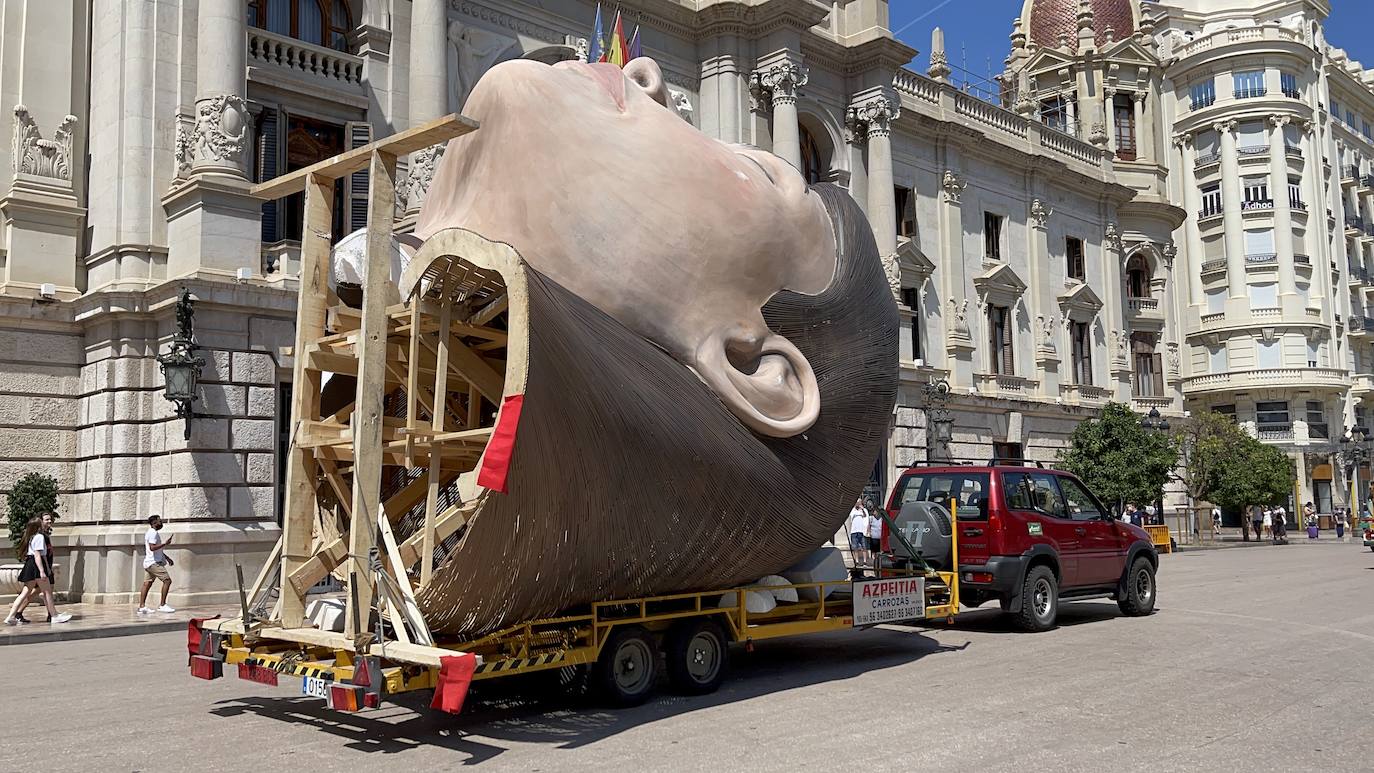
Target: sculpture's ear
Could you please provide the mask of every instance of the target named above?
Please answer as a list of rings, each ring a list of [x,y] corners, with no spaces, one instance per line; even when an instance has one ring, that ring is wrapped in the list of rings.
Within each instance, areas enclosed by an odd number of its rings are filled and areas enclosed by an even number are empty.
[[[752,430],[766,436],[789,437],[803,432],[812,426],[819,416],[820,394],[815,375],[806,357],[787,339],[769,330],[761,321],[755,326],[738,325],[715,331],[704,341],[696,353],[694,368],[698,374],[716,393],[726,406]]]

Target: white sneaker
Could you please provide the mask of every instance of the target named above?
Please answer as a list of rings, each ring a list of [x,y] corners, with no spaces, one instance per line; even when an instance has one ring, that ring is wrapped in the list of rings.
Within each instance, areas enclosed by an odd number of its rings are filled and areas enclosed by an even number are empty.
[[[11,616],[7,616],[4,621],[4,624],[10,626],[14,626],[19,624],[19,619],[15,617]]]
[[[171,613],[176,611],[174,608],[166,604],[163,604],[155,611],[163,613]]]
[[[68,613],[61,613],[54,617],[50,618],[49,622],[52,624],[59,624],[68,622],[72,619],[72,615]]]
[[[142,606],[137,609],[137,615],[144,615],[151,614],[154,610],[145,606]]]

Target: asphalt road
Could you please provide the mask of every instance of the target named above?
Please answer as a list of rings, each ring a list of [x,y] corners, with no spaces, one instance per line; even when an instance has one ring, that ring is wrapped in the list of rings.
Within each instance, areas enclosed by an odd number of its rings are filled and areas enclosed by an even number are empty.
[[[1369,742],[1374,683],[1368,664],[1374,644],[1374,614],[1365,600],[1374,577],[1374,552],[1325,540],[1316,544],[1220,550],[1163,557],[1158,612],[1149,618],[1122,619],[1111,602],[1065,604],[1059,629],[1038,635],[1015,634],[994,611],[969,611],[952,629],[858,631],[762,644],[751,654],[736,653],[732,677],[716,695],[696,698],[665,696],[636,710],[612,711],[551,695],[542,683],[478,691],[460,718],[427,711],[422,699],[353,716],[332,712],[288,687],[269,688],[228,677],[211,683],[191,678],[185,666],[183,633],[0,647],[0,737],[6,738],[5,768],[53,771],[218,770],[266,773],[375,768],[443,771],[462,767],[546,771],[903,769],[950,771],[1353,771],[1374,769],[1374,743]]]

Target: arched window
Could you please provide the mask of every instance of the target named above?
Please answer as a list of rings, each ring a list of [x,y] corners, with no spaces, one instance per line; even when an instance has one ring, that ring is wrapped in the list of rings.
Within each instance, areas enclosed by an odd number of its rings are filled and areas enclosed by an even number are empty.
[[[318,45],[325,46],[341,51],[348,51],[348,36],[353,27],[351,16],[346,0],[247,0],[247,20],[249,25]]]
[[[802,172],[808,184],[816,184],[827,179],[829,170],[823,159],[819,146],[810,130],[804,126],[800,126],[800,140]]]
[[[1151,296],[1150,279],[1150,273],[1148,264],[1142,255],[1136,254],[1128,262],[1126,268],[1127,298],[1147,298]]]

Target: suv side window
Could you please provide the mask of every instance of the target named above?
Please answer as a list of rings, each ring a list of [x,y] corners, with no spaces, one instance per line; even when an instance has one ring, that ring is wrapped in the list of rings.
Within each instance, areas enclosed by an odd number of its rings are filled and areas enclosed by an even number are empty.
[[[1059,477],[1059,483],[1067,505],[1068,517],[1076,521],[1086,521],[1102,519],[1103,515],[1095,501],[1079,482],[1072,478],[1066,477]]]
[[[1002,483],[1003,497],[1007,508],[1011,510],[1030,511],[1035,509],[1031,495],[1031,489],[1028,483],[1026,474],[1021,473],[1002,473],[1001,477]]]
[[[1063,498],[1056,483],[1054,475],[1043,473],[1031,473],[1026,476],[1035,510],[1059,518],[1067,518],[1067,513]]]

